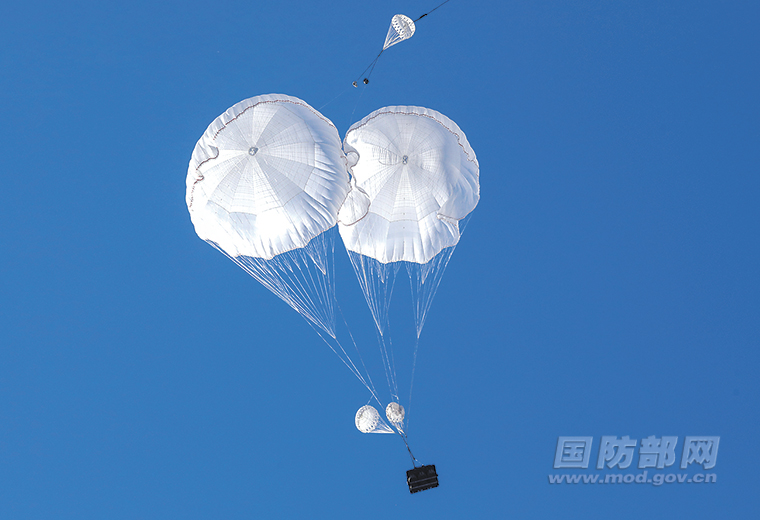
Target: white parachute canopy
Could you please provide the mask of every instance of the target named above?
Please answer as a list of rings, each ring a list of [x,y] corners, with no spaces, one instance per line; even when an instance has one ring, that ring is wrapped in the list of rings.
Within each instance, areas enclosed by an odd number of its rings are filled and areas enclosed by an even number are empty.
[[[347,132],[343,144],[351,174],[352,189],[339,213],[339,231],[380,335],[380,348],[393,401],[399,402],[399,391],[395,363],[402,357],[393,353],[392,344],[384,336],[388,327],[388,311],[396,273],[404,265],[410,277],[418,341],[428,311],[446,266],[460,238],[460,222],[470,214],[479,201],[479,167],[475,154],[461,129],[447,117],[433,110],[410,106],[393,106],[377,110],[352,126]],[[411,374],[413,379],[417,342],[414,347]]]
[[[479,199],[479,166],[474,153],[461,129],[447,117],[433,110],[418,107],[396,106],[379,109],[352,126],[343,141],[355,187],[339,214],[341,235],[348,250],[374,259],[383,264],[401,261],[426,264],[445,248],[455,246],[459,239],[458,221],[467,216],[475,207]]]
[[[396,402],[392,402],[387,405],[386,410],[386,416],[389,421],[400,430],[403,430],[402,426],[404,421],[405,415],[405,411],[403,406]]]
[[[410,18],[402,14],[398,14],[393,16],[385,41],[383,48],[384,50],[400,42],[412,37],[416,29],[414,21]]]
[[[220,250],[311,322],[334,337],[333,288],[330,263],[333,252],[333,236],[328,231],[336,224],[338,211],[349,189],[345,160],[337,130],[329,120],[299,98],[282,95],[263,95],[241,101],[213,121],[196,145],[188,168],[186,201],[197,235]]]
[[[370,405],[365,405],[358,410],[355,417],[355,426],[363,433],[395,433],[385,422],[374,407]]]

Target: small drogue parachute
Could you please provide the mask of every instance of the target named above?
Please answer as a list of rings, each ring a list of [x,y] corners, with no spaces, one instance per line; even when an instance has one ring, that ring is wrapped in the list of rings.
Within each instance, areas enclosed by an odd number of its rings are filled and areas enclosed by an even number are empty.
[[[414,21],[410,18],[402,14],[398,14],[393,16],[385,41],[383,48],[385,50],[390,47],[413,36],[416,28]]]
[[[391,423],[403,432],[403,424],[405,415],[405,411],[403,406],[395,402],[390,402],[386,408],[386,416]]]
[[[358,81],[365,73],[367,74],[362,81],[365,85],[369,83],[369,78],[373,72],[374,68],[383,52],[390,47],[413,36],[416,30],[416,23],[450,1],[451,0],[445,0],[427,13],[423,14],[414,20],[407,16],[402,14],[397,14],[392,17],[383,47],[373,61],[367,67],[357,79],[352,83],[354,87],[358,87]]]
[[[383,52],[390,47],[400,42],[408,39],[412,37],[416,29],[415,22],[410,18],[402,14],[397,14],[392,17],[383,47],[375,58],[362,73],[359,78],[366,73],[368,75],[362,80],[365,85],[369,83],[369,77]],[[357,87],[359,79],[352,82],[354,87]]]
[[[365,405],[358,410],[355,417],[355,423],[358,430],[364,433],[395,433],[385,422],[374,407],[370,405]]]

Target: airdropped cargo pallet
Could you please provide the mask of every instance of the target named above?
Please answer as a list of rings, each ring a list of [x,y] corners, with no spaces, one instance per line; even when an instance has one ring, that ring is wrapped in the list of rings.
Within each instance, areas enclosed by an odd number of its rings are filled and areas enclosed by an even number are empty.
[[[431,488],[438,487],[438,476],[436,472],[435,465],[424,465],[407,471],[407,480],[409,487],[410,493],[414,493]]]

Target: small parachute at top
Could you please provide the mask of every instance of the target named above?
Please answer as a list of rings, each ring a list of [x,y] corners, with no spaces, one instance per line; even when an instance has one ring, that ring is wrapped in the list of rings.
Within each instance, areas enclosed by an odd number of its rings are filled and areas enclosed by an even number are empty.
[[[451,0],[445,0],[430,11],[420,16],[414,20],[407,16],[402,14],[397,14],[392,17],[391,22],[383,47],[375,58],[351,85],[358,87],[359,80],[364,76],[362,83],[367,84],[377,62],[384,51],[390,47],[400,42],[411,38],[414,34],[416,30],[416,23],[420,20],[450,1]]]
[[[402,14],[398,14],[393,16],[385,41],[383,48],[384,50],[400,42],[411,38],[414,34],[416,29],[414,21],[410,18]]]

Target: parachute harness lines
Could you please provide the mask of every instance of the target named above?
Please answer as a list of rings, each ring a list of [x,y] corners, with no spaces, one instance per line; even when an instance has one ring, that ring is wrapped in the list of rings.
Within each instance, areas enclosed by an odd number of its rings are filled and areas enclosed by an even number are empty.
[[[366,85],[369,83],[369,79],[380,57],[385,50],[394,45],[410,38],[414,35],[416,28],[416,23],[450,1],[446,0],[433,9],[413,20],[402,14],[398,14],[393,16],[383,47],[375,58],[364,70],[352,84],[354,87],[358,87],[359,80]],[[365,76],[363,80],[361,76]]]
[[[397,401],[400,396],[395,363],[399,359],[390,340],[388,312],[398,269],[404,265],[409,276],[416,328],[414,347],[408,360],[412,368],[409,380],[409,407],[411,402],[419,339],[432,301],[461,233],[460,222],[474,209],[479,199],[479,170],[476,157],[461,129],[447,117],[430,109],[405,106],[379,109],[352,126],[344,137],[344,149],[352,176],[353,187],[339,213],[339,230],[361,288],[374,319],[391,394]]]

